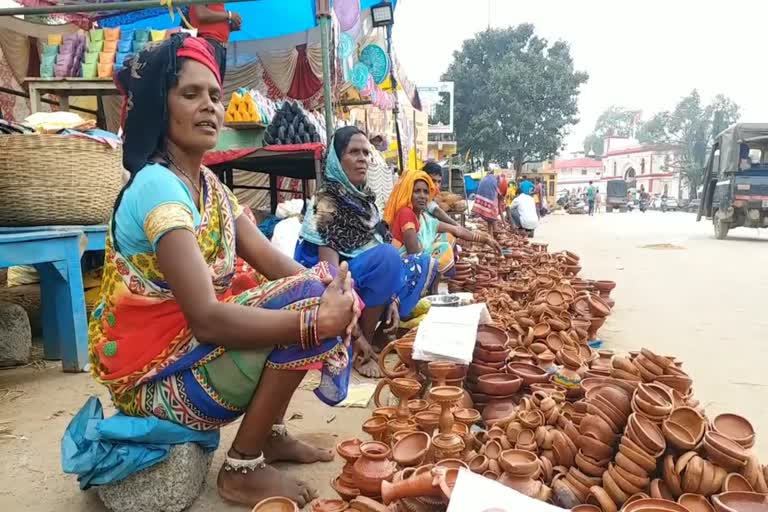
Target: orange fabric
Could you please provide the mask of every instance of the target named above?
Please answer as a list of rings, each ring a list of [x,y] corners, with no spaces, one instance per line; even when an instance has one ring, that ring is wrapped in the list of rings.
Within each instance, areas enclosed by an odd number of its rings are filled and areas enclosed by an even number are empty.
[[[384,219],[390,226],[393,226],[396,216],[401,209],[407,207],[412,209],[412,198],[414,186],[416,181],[423,181],[428,184],[430,191],[430,201],[436,196],[436,188],[431,178],[426,172],[418,170],[411,170],[404,173],[395,186],[387,202],[384,213]]]

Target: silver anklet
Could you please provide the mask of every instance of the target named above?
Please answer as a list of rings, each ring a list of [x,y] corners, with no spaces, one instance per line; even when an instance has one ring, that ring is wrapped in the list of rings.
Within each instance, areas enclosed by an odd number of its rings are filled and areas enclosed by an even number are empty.
[[[276,424],[272,426],[271,438],[272,437],[286,437],[288,434],[287,427],[283,424]]]
[[[262,453],[259,457],[252,459],[239,459],[231,457],[227,455],[224,461],[223,467],[225,471],[231,471],[240,472],[244,474],[255,471],[258,469],[263,469],[266,467],[265,458]]]

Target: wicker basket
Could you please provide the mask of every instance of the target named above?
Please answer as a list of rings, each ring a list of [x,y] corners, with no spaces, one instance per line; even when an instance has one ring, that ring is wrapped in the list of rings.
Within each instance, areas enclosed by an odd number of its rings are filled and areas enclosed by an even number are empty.
[[[110,217],[115,200],[122,186],[122,148],[114,149],[104,144],[89,139],[69,136],[32,134],[28,135],[0,135],[0,215],[0,226],[81,225],[104,224]]]

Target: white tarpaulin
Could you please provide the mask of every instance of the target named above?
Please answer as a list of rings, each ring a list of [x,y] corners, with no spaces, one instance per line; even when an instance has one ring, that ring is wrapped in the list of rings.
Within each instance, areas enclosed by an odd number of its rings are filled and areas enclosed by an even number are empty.
[[[485,304],[482,303],[459,307],[432,307],[425,318],[419,325],[414,345],[413,354],[414,359],[424,361],[446,360],[464,365],[469,364],[472,360],[479,325],[490,324],[492,320]]]

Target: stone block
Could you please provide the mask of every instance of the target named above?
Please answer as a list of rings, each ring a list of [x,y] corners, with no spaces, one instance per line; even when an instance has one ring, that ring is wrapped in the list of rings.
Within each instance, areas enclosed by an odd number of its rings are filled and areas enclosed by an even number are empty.
[[[156,465],[134,474],[123,480],[115,483],[98,487],[97,492],[106,507],[113,512],[180,512],[190,507],[202,492],[213,457],[213,453],[208,453],[194,443],[186,443],[173,446],[167,459]]]
[[[30,323],[27,313],[21,306],[5,302],[0,302],[0,367],[5,367],[25,364],[29,361],[32,345],[32,339]]]

